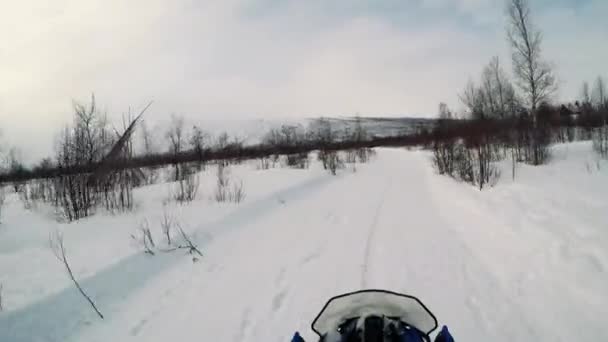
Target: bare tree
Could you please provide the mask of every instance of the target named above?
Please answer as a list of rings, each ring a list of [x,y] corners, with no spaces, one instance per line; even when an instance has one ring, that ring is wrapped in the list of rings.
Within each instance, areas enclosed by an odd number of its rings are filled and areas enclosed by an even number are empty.
[[[549,100],[550,96],[557,90],[557,84],[556,77],[552,69],[548,63],[542,59],[541,52],[542,34],[533,24],[531,16],[531,11],[527,0],[508,0],[507,11],[508,21],[507,36],[512,48],[512,62],[515,76],[522,91],[527,101],[532,114],[534,115],[538,106],[541,102]]]
[[[498,57],[494,56],[482,72],[482,87],[484,111],[493,117],[502,118],[512,116],[516,113],[517,101],[515,95],[515,91],[508,77],[502,68]]]
[[[169,151],[174,154],[181,152],[184,145],[184,117],[172,115],[170,125],[166,134],[166,136],[169,142]]]
[[[580,100],[584,106],[586,105],[590,105],[591,103],[591,99],[590,92],[589,83],[585,81],[581,87],[580,96]]]
[[[195,151],[200,160],[202,159],[204,150],[205,149],[209,139],[209,134],[202,131],[202,129],[195,125],[192,129],[191,134],[189,138],[189,142],[191,146]]]
[[[56,232],[49,237],[49,243],[52,251],[55,256],[64,266],[70,278],[78,290],[81,294],[88,302],[92,307],[99,317],[102,319],[104,318],[103,314],[99,311],[95,304],[92,300],[85,292],[75,277],[68,262],[64,245],[63,235],[59,232]]]
[[[141,133],[141,141],[143,149],[143,153],[146,155],[150,155],[157,151],[156,150],[156,145],[154,141],[151,136],[150,128],[147,126],[146,121],[142,121],[140,125]]]
[[[484,113],[483,104],[483,93],[481,89],[477,87],[473,81],[469,81],[465,87],[464,91],[459,95],[460,100],[465,106],[469,117],[473,119],[482,119],[486,118],[486,113]]]
[[[503,118],[514,116],[517,111],[518,103],[513,86],[501,66],[498,57],[493,57],[489,63],[485,66],[481,75],[480,84],[478,87],[472,80],[468,82],[464,90],[459,96],[461,101],[465,106],[469,117],[473,119]],[[440,107],[440,119],[445,117],[446,113],[442,113]]]
[[[440,102],[438,111],[438,115],[439,119],[443,119],[444,120],[453,118],[453,114],[450,110],[447,104],[443,102]]]
[[[592,95],[593,102],[598,109],[604,109],[608,108],[608,91],[606,88],[605,80],[602,76],[598,76],[594,84]]]
[[[169,152],[175,156],[181,153],[185,143],[184,134],[184,121],[183,117],[172,115],[170,125],[166,134],[169,144]],[[180,167],[178,162],[176,161],[174,165],[175,171],[174,180],[179,182],[180,176]]]

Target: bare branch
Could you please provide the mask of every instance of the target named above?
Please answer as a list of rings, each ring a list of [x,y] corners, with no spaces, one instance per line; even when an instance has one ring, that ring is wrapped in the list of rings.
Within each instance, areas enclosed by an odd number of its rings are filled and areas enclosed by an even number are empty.
[[[161,220],[161,227],[162,231],[165,236],[167,241],[167,245],[171,245],[172,244],[171,235],[171,231],[173,224],[173,216],[169,215],[165,207],[165,210],[163,210],[163,216]]]
[[[196,245],[194,245],[190,238],[187,235],[183,230],[181,226],[182,225],[177,224],[178,228],[182,236],[187,245],[186,248],[188,248],[190,254],[194,254],[195,253],[202,257],[203,256],[202,252],[198,249]]]
[[[68,262],[64,245],[63,234],[58,231],[49,236],[49,243],[52,251],[56,258],[61,262],[62,262],[70,278],[78,290],[81,294],[89,303],[100,318],[104,320],[104,317],[90,297],[87,295],[79,283],[76,279]]]

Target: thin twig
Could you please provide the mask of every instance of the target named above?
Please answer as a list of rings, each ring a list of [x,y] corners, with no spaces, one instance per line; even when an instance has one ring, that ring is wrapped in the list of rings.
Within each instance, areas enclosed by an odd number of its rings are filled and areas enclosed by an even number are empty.
[[[67,271],[69,276],[73,282],[76,287],[82,295],[90,304],[101,319],[105,319],[103,315],[98,309],[95,304],[92,300],[85,292],[76,279],[67,260],[63,239],[63,235],[59,232],[56,232],[54,236],[50,236],[49,240],[50,246],[55,256],[59,261],[63,263]]]
[[[177,226],[184,240],[188,245],[187,248],[189,248],[189,253],[191,254],[196,253],[202,257],[203,255],[201,251],[194,245],[190,239],[183,230],[180,224],[177,224]]]

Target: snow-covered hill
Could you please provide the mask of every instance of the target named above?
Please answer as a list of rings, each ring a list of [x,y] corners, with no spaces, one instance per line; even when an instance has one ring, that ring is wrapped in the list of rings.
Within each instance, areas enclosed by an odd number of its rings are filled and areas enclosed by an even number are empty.
[[[212,202],[214,179],[212,169],[203,174],[199,199],[188,205],[162,207],[170,185],[160,184],[136,190],[137,209],[134,213],[115,216],[99,215],[70,224],[57,224],[45,208],[27,212],[14,194],[8,198],[0,230],[0,279],[4,311],[0,313],[0,341],[92,341],[289,341],[295,329],[314,342],[309,325],[328,297],[360,288],[384,288],[418,296],[453,333],[457,341],[608,341],[605,323],[608,312],[608,163],[594,158],[589,143],[556,146],[552,164],[540,167],[519,166],[513,181],[509,164],[504,166],[502,178],[496,187],[481,192],[470,186],[435,174],[430,164],[428,152],[381,148],[372,162],[332,177],[315,164],[308,170],[276,169],[258,171],[253,162],[233,169],[234,177],[242,180],[248,197],[239,205]],[[177,219],[205,254],[198,262],[180,252],[149,256],[129,237],[147,219],[159,245],[163,243],[159,224],[164,210]],[[79,295],[48,246],[49,232],[63,230],[68,257],[75,273],[107,318],[101,321]]]

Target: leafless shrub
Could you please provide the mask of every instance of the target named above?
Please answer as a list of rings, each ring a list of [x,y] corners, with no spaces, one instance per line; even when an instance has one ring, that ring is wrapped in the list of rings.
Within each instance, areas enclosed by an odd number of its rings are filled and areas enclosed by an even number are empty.
[[[196,198],[198,191],[200,183],[200,177],[194,168],[190,167],[186,165],[180,165],[181,172],[178,183],[176,191],[174,194],[174,199],[180,203],[187,203],[191,202]]]
[[[289,167],[299,169],[306,169],[309,167],[309,163],[308,154],[306,151],[305,153],[291,154],[285,156],[285,164]]]
[[[267,170],[270,168],[271,164],[271,158],[265,157],[261,157],[259,158],[258,159],[258,169],[263,170]]]
[[[367,163],[375,154],[375,150],[371,148],[361,148],[356,150],[356,154],[359,162],[362,163]]]
[[[353,172],[357,172],[357,154],[356,150],[350,149],[345,152],[345,162]]]
[[[345,162],[349,164],[355,164],[357,161],[357,151],[352,149],[348,150],[346,152]]]
[[[55,256],[64,266],[70,278],[78,290],[91,306],[99,317],[102,319],[104,318],[103,314],[101,313],[93,301],[85,292],[79,283],[76,279],[68,262],[65,249],[63,237],[61,233],[57,231],[49,237],[49,241],[50,247],[52,251]]]
[[[167,243],[170,246],[172,243],[171,237],[171,233],[174,222],[174,220],[172,216],[165,209],[163,212],[163,216],[161,219],[161,229],[164,236],[166,237]]]
[[[239,203],[245,198],[245,193],[243,187],[243,182],[233,183],[230,177],[229,169],[221,164],[218,164],[218,167],[216,175],[217,177],[216,188],[214,196],[217,202],[226,202]]]
[[[18,190],[17,193],[20,200],[24,207],[24,209],[29,210],[33,208],[34,204],[30,196],[30,191],[31,193],[30,185],[25,182],[18,186]]]
[[[454,164],[454,171],[456,171],[449,176],[459,179],[468,183],[474,184],[475,180],[475,175],[472,152],[463,145],[459,143],[456,147],[455,151]]]
[[[3,187],[0,187],[0,224],[2,223],[2,219],[3,207],[5,203],[5,192]]]
[[[480,190],[482,190],[485,185],[494,186],[500,176],[500,170],[494,165],[493,161],[495,158],[492,144],[486,143],[480,143],[473,147],[473,148],[477,164],[474,170],[474,179]]]
[[[241,180],[240,182],[231,184],[233,185],[229,193],[229,197],[228,200],[233,203],[240,203],[245,197],[245,193],[243,187],[243,183]]]
[[[218,166],[216,174],[217,178],[215,196],[215,200],[218,202],[225,202],[228,198],[229,187],[230,181],[228,174],[228,170],[226,168],[223,164],[218,164]]]
[[[439,174],[446,174],[450,176],[454,175],[457,149],[457,145],[455,140],[452,139],[444,141],[434,141],[432,146],[433,158],[433,164]]]
[[[344,163],[340,155],[337,151],[332,151],[327,154],[327,162],[328,168],[330,171],[332,175],[336,175],[338,169],[343,169],[344,167]]]
[[[161,228],[163,233],[167,239],[168,247],[166,248],[157,247],[153,241],[151,232],[149,228],[147,220],[143,221],[140,228],[141,238],[134,235],[130,236],[143,247],[145,253],[154,256],[159,252],[168,253],[183,249],[187,250],[187,252],[193,256],[193,262],[199,261],[197,256],[204,256],[197,246],[193,241],[184,231],[180,224],[175,222],[172,217],[165,212],[161,221]],[[181,241],[176,243],[171,238],[171,231],[174,226],[178,229],[180,235]]]
[[[139,237],[135,235],[131,235],[132,239],[138,243],[143,248],[146,254],[155,255],[154,249],[156,248],[149,226],[148,221],[144,220],[140,225],[139,230],[141,236]]]
[[[594,129],[592,137],[592,145],[595,152],[605,159],[608,159],[608,124],[604,123],[602,126]]]
[[[433,147],[433,164],[438,170],[440,174],[444,174],[459,180],[478,186],[480,190],[487,186],[494,186],[500,176],[500,170],[495,166],[494,162],[502,158],[503,153],[497,153],[497,149],[491,142],[487,136],[479,139],[471,139],[468,141],[460,141],[450,140],[442,142],[440,141],[435,141]]]
[[[101,182],[98,183],[94,194],[98,199],[98,203],[111,213],[131,211],[134,207],[133,189],[138,182],[139,177],[144,181],[145,176],[139,174],[139,169],[133,169],[131,170],[123,170],[111,173]]]

